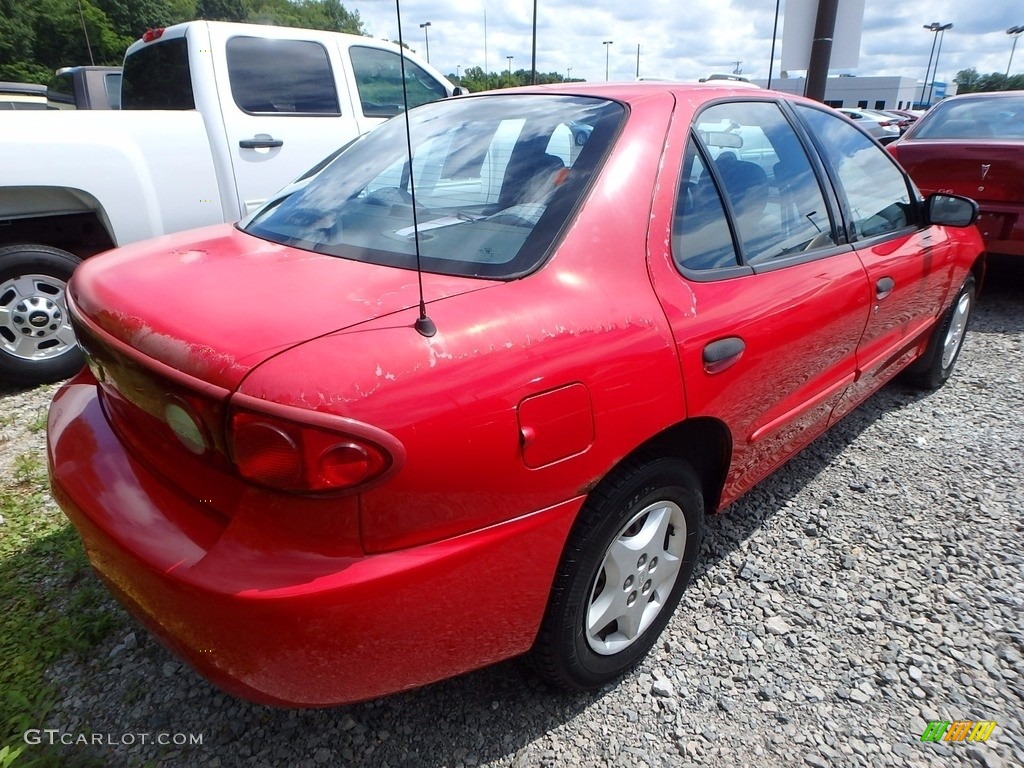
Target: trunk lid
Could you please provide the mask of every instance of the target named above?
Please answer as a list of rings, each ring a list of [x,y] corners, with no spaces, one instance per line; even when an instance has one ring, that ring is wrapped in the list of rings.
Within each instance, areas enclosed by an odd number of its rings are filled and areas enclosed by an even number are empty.
[[[1024,198],[1024,143],[992,140],[963,142],[955,140],[909,140],[890,145],[890,151],[910,174],[916,185],[926,194],[940,190],[970,197],[981,203],[1017,203]]]
[[[418,305],[417,272],[318,254],[264,241],[225,224],[124,247],[84,262],[75,273],[69,291],[76,311],[93,327],[166,366],[224,390],[233,391],[249,371],[268,358],[288,348],[311,339]],[[424,297],[429,302],[495,285],[494,281],[423,273]]]

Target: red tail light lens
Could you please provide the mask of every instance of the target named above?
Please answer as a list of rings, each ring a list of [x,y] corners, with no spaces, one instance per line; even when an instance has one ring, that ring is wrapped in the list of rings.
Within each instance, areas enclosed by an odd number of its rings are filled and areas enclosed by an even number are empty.
[[[164,32],[164,28],[152,28],[147,30],[143,33],[142,40],[147,43],[151,42],[160,38]]]
[[[260,404],[259,410],[248,407],[232,407],[228,440],[231,458],[241,476],[259,485],[286,491],[312,493],[362,490],[387,478],[397,471],[404,457],[404,450],[397,440],[385,432],[353,420],[274,404]],[[253,402],[251,398],[236,395],[237,399]]]

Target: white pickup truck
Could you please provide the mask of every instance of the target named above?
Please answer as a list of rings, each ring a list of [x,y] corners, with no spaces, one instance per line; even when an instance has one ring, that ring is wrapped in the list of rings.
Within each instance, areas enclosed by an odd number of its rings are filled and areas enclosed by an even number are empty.
[[[366,37],[290,28],[198,21],[150,31],[128,49],[124,62],[120,111],[61,111],[9,112],[0,119],[0,339],[0,379],[29,385],[68,377],[82,365],[69,321],[63,291],[79,260],[116,246],[185,229],[240,219],[277,190],[345,144],[403,108],[401,50],[393,44]],[[405,80],[409,106],[457,94],[458,90],[429,64],[405,52]]]

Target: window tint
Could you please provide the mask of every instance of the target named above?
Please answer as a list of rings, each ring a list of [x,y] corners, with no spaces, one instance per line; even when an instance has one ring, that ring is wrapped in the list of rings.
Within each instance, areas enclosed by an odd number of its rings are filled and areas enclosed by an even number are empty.
[[[103,79],[105,92],[107,97],[108,103],[112,109],[119,109],[121,96],[121,73],[110,73],[105,75]]]
[[[180,37],[149,43],[126,58],[123,69],[121,87],[121,109],[190,110],[195,108],[188,57],[188,46],[185,37]]]
[[[354,142],[329,165],[289,195],[269,204],[244,223],[245,230],[258,237],[308,250],[371,263],[414,268],[417,237],[424,270],[449,274],[505,278],[523,275],[542,261],[571,217],[609,147],[625,112],[620,105],[601,100],[555,96],[509,96],[484,99],[447,100],[410,110],[413,153],[410,173],[404,121],[389,121]],[[592,126],[592,135],[584,146],[570,150],[572,120]],[[416,225],[412,213],[412,188],[416,196]],[[571,153],[567,159],[552,151],[563,149]]]
[[[707,270],[737,265],[737,257],[722,201],[714,182],[699,153],[695,142],[691,139],[688,144],[683,167],[689,170],[683,176],[677,200],[672,239],[673,255],[678,265],[687,270]]]
[[[906,179],[886,152],[856,128],[840,117],[810,107],[798,106],[798,111],[807,122],[820,143],[822,154],[837,175],[849,210],[848,234],[852,240],[878,236],[897,231],[910,224],[910,195]]]
[[[317,42],[298,40],[277,40],[247,37],[234,37],[227,42],[226,51],[230,88],[236,105],[245,112],[263,114],[271,113],[329,115],[340,115],[340,109],[334,77],[325,48]]]
[[[713,188],[712,175],[728,202],[728,209],[741,244],[743,263],[755,265],[834,245],[836,241],[824,197],[808,157],[797,135],[777,105],[770,102],[734,102],[715,105],[700,114],[695,127],[709,157],[713,159],[713,170],[704,168],[704,162],[690,149],[687,154],[687,172],[679,198],[685,210],[687,194],[694,203],[689,224],[685,215],[679,217],[679,262],[684,267],[705,269],[730,265],[722,254],[721,226],[712,224],[711,209],[722,204],[709,205],[705,200]],[[692,226],[704,232],[702,236],[687,233]]]
[[[403,110],[402,61],[397,53],[380,49],[354,45],[349,51],[363,112],[367,117],[392,117]],[[446,86],[407,58],[405,64],[406,86],[409,107],[445,98],[447,94]]]

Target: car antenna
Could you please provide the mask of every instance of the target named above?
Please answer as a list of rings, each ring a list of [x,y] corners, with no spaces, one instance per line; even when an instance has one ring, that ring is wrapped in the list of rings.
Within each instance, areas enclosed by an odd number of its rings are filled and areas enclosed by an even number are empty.
[[[400,10],[400,1],[396,0],[396,14],[398,25],[398,40],[400,51],[400,62],[402,85],[404,118],[406,131],[407,153],[409,168],[409,182],[412,210],[414,241],[419,297],[419,315],[414,325],[415,329],[424,337],[433,337],[437,331],[435,323],[427,316],[423,287],[420,242],[418,228],[418,223],[411,139],[411,134],[405,65],[404,43],[402,37],[402,28]]]

